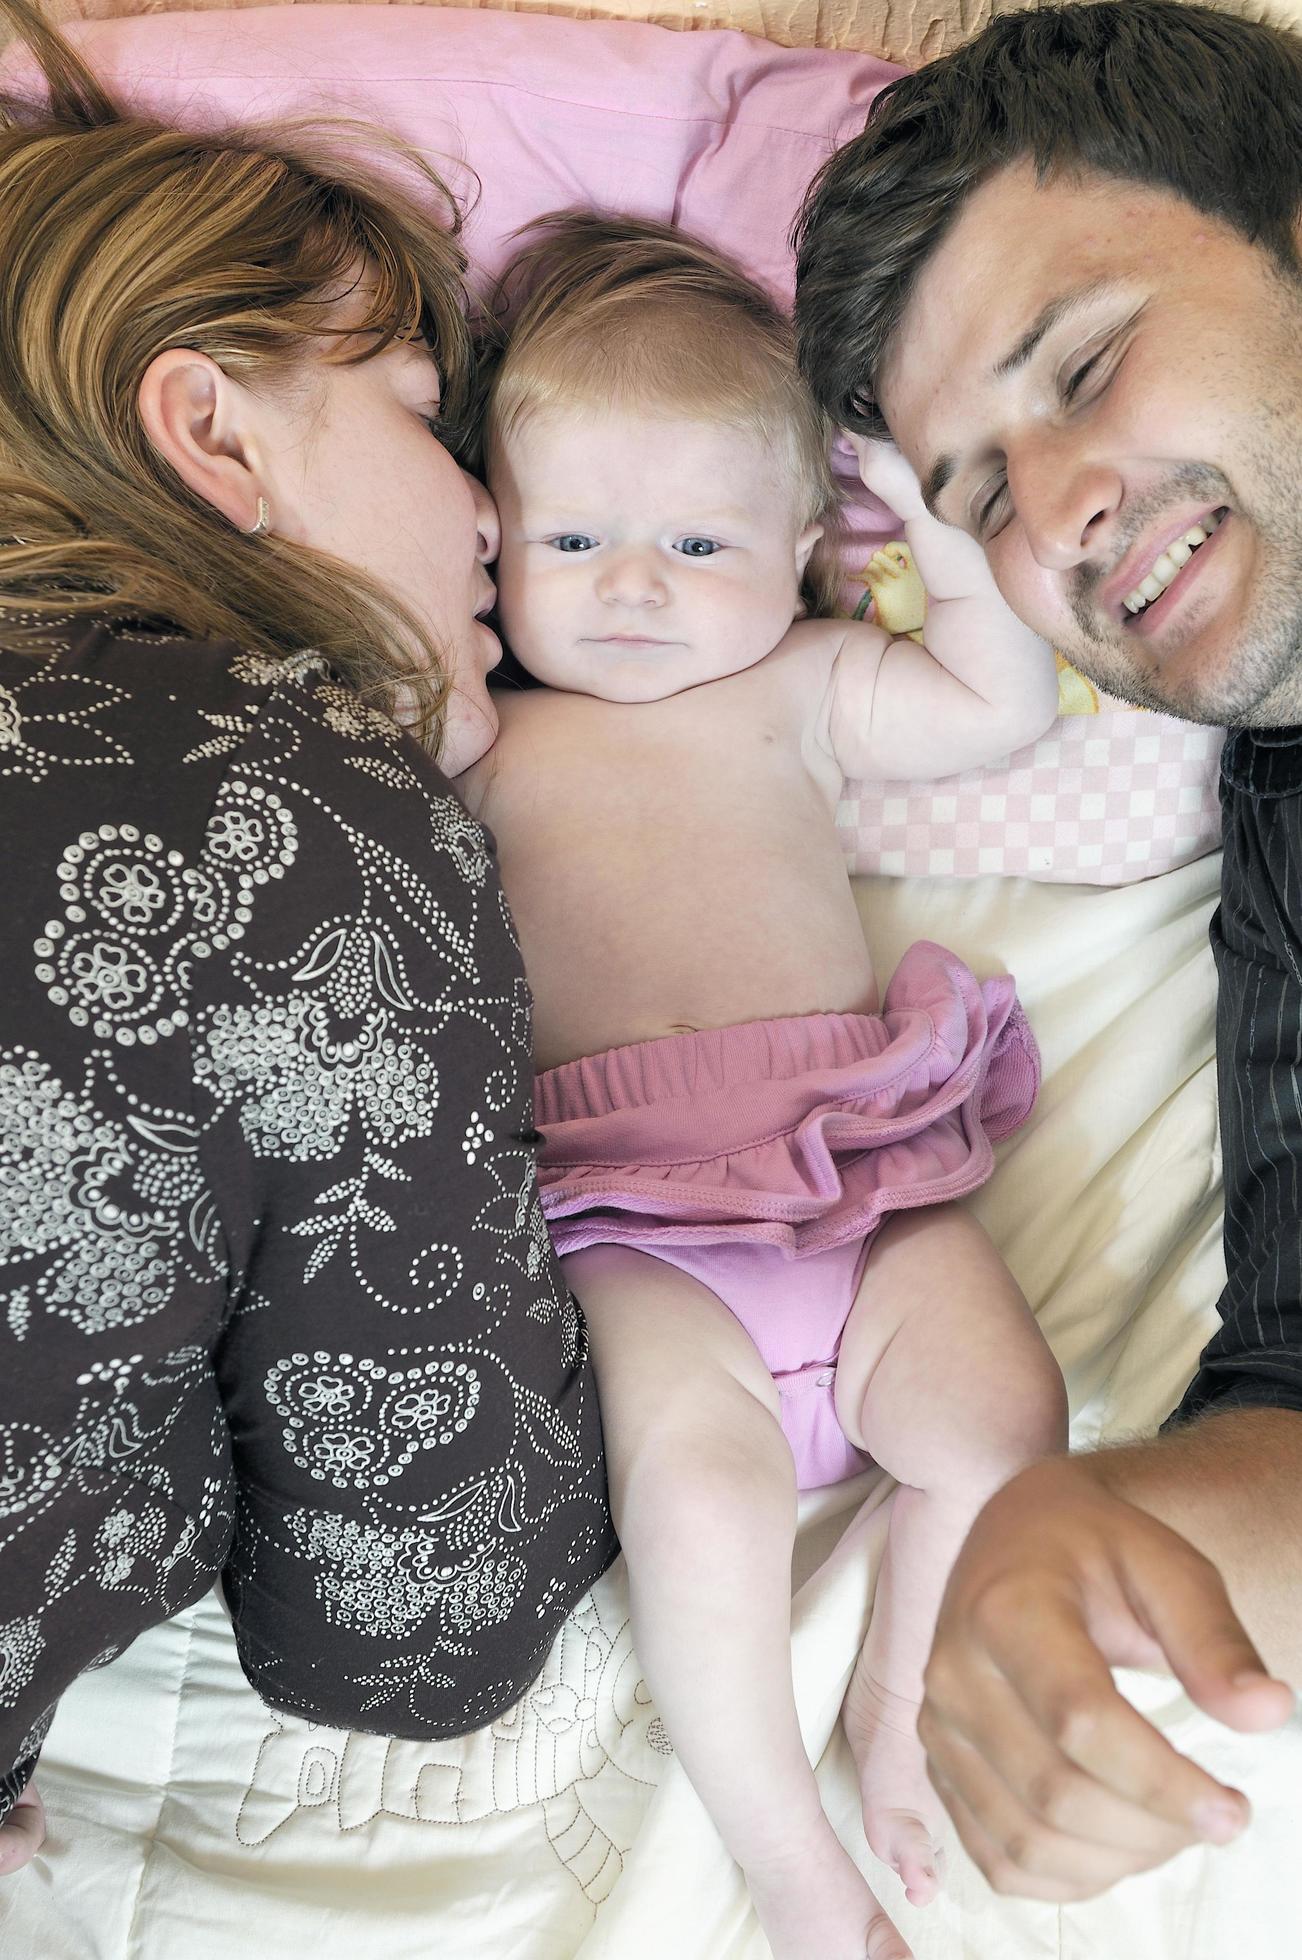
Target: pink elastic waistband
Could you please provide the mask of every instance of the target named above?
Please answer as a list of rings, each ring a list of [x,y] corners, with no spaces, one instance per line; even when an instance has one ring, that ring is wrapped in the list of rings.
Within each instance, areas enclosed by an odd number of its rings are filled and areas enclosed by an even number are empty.
[[[602,1241],[640,1243],[653,1219],[659,1236],[696,1242],[763,1237],[801,1257],[869,1230],[890,1210],[962,1196],[982,1182],[992,1166],[991,1143],[1023,1122],[1035,1098],[1039,1060],[1009,977],[980,982],[946,949],[922,941],[905,954],[885,993],[881,1015],[820,1014],[713,1029],[620,1047],[548,1072],[536,1084],[535,1120],[543,1135],[537,1168],[543,1207],[559,1251]]]
[[[865,1090],[886,1093],[924,1058],[937,1038],[929,1017],[919,1013],[912,1029],[890,1029],[879,1016],[825,1013],[705,1029],[628,1045],[566,1064],[540,1076],[535,1087],[535,1120],[541,1129],[609,1117],[620,1111],[644,1111],[638,1130],[641,1149],[656,1155],[654,1111],[663,1111],[666,1148],[681,1151],[681,1104],[691,1104],[691,1125],[698,1147],[723,1151],[756,1143],[756,1118],[762,1132],[779,1133],[784,1125],[782,1084],[793,1084],[791,1126],[809,1112],[812,1077],[824,1076],[828,1102],[862,1097]],[[872,1068],[867,1085],[856,1064],[877,1063],[889,1048],[892,1052],[885,1068]]]

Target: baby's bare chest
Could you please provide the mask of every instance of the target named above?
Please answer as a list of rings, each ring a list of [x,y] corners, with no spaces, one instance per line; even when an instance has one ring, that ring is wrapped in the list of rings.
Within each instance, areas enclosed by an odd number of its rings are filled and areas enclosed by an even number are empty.
[[[762,700],[750,712],[713,713],[719,685],[663,703],[622,706],[542,692],[506,700],[482,813],[496,835],[501,868],[536,1000],[535,1043],[541,1067],[688,1026],[716,1026],[784,1014],[861,1009],[872,1002],[872,974],[833,819],[840,780],[810,752],[802,732]]]
[[[504,700],[486,813],[497,836],[509,892],[512,862],[519,871],[563,853],[574,864],[589,860],[648,880],[666,858],[681,866],[684,852],[708,845],[717,861],[750,861],[780,853],[787,864],[833,845],[837,783],[829,770],[813,765],[804,731],[759,691],[722,705],[710,698],[724,691],[716,685],[673,697],[671,701],[624,706],[541,690]]]

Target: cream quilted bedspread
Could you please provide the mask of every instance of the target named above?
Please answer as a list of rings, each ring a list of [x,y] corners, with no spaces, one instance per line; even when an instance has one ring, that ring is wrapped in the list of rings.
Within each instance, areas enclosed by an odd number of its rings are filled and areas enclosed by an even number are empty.
[[[48,1744],[42,1778],[51,1817],[50,1843],[33,1869],[0,1889],[0,1951],[7,1960],[452,1960],[761,1960],[765,1952],[738,1880],[676,1765],[631,1648],[622,1567],[615,1567],[567,1627],[536,1689],[509,1718],[461,1744],[422,1744],[348,1735],[270,1714],[241,1682],[224,1613],[213,1598],[154,1633],[67,1696]],[[1045,1054],[1045,1087],[1033,1123],[1009,1144],[978,1208],[1015,1268],[1069,1376],[1079,1442],[1153,1428],[1177,1397],[1210,1326],[1221,1280],[1212,1045],[1214,978],[1205,932],[1218,881],[1216,859],[1113,890],[1000,882],[866,882],[861,901],[884,970],[919,935],[950,943],[981,972],[1015,972]],[[1165,1681],[1132,1677],[1127,1686],[1173,1739],[1246,1789],[1259,1806],[1253,1829],[1229,1851],[1196,1851],[1094,1903],[1064,1910],[997,1900],[954,1847],[948,1897],[924,1914],[898,1908],[921,1960],[1295,1960],[1302,1948],[1302,1863],[1295,1854],[1302,1726],[1250,1743],[1218,1730]],[[888,1493],[867,1479],[809,1503],[799,1543],[794,1665],[808,1741],[844,1839],[867,1860],[835,1711],[866,1617]],[[814,1578],[809,1576],[865,1498],[877,1508]],[[890,1875],[877,1873],[884,1896],[899,1905]]]

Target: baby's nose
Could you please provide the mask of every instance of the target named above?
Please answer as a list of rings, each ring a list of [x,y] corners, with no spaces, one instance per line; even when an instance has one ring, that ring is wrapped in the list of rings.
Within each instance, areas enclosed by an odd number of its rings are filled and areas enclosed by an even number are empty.
[[[650,554],[629,552],[608,560],[598,578],[598,594],[607,604],[642,607],[660,606],[666,601],[667,589],[662,572]]]

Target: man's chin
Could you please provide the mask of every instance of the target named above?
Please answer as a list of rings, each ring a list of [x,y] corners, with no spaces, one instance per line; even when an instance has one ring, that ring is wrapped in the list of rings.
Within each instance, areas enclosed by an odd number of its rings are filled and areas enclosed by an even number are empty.
[[[1063,651],[1065,658],[1106,694],[1131,706],[1197,724],[1218,727],[1260,719],[1257,712],[1269,687],[1263,687],[1260,660],[1238,647],[1211,654],[1207,649],[1169,656],[1158,668],[1143,665],[1111,644]]]

